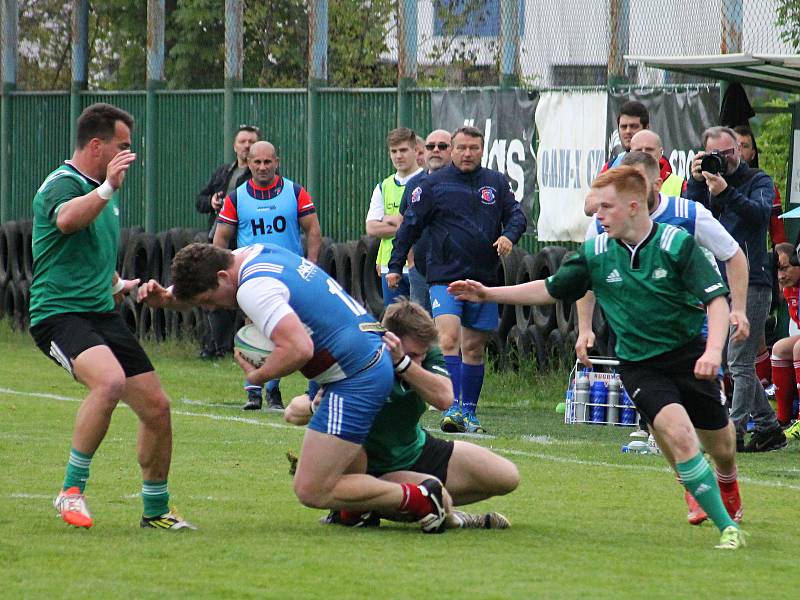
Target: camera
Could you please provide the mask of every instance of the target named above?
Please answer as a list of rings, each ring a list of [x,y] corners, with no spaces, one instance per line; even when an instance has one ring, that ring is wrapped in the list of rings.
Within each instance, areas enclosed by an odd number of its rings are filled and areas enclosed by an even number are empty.
[[[716,175],[724,174],[726,165],[726,160],[720,151],[711,151],[704,155],[701,160],[700,166],[701,170]]]

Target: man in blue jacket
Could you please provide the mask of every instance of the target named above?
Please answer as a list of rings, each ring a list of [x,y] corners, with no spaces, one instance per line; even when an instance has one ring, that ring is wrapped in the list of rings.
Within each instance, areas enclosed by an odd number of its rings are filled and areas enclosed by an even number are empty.
[[[484,304],[460,301],[447,293],[447,285],[453,281],[468,278],[490,285],[495,285],[499,257],[507,255],[526,229],[526,218],[504,174],[481,166],[484,138],[479,128],[464,126],[455,131],[452,137],[452,164],[428,175],[410,192],[409,205],[397,234],[388,267],[387,284],[391,286],[399,283],[404,261],[409,249],[427,229],[430,242],[426,278],[430,288],[430,299],[444,357],[454,389],[454,403],[443,415],[441,426],[444,431],[483,431],[475,413],[484,377],[484,350],[487,337],[499,325],[497,304]]]
[[[743,341],[729,340],[727,359],[734,386],[731,414],[736,430],[738,451],[759,452],[776,450],[785,446],[786,442],[774,411],[770,405],[755,370],[755,355],[769,310],[772,292],[771,267],[766,240],[775,188],[772,179],[761,170],[750,168],[740,157],[740,149],[735,132],[727,127],[712,127],[703,132],[702,139],[705,151],[697,154],[692,162],[691,175],[684,196],[705,205],[739,244],[749,262],[749,275],[746,314],[751,326],[751,334]],[[703,158],[711,154],[717,155],[721,167],[717,173],[702,168]],[[748,443],[744,443],[745,427],[751,415],[755,423],[755,431]],[[724,263],[720,265],[721,272],[727,283]]]

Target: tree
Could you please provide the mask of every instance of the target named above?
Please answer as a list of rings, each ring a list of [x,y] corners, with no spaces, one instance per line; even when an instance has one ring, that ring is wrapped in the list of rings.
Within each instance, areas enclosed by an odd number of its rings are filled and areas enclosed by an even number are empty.
[[[71,9],[70,2],[63,0],[21,0],[18,5],[19,11],[19,22],[18,31],[19,43],[17,88],[23,90],[35,90],[68,89],[71,76],[71,50],[70,43],[71,21]]]
[[[776,24],[781,31],[780,37],[783,42],[788,43],[797,51],[800,46],[800,0],[779,0],[776,15]]]
[[[246,87],[304,87],[307,82],[308,46],[308,0],[245,0],[243,82]],[[396,22],[397,0],[338,0],[329,4],[329,80],[332,86],[351,87],[393,86],[397,80],[396,65],[384,59],[388,51],[386,40]],[[224,83],[225,0],[165,0],[165,79],[169,88],[221,88]],[[146,82],[147,4],[144,0],[105,0],[89,4],[89,86],[98,89],[144,89]],[[20,0],[20,63],[18,87],[22,89],[68,89],[71,78],[71,2],[67,0]]]

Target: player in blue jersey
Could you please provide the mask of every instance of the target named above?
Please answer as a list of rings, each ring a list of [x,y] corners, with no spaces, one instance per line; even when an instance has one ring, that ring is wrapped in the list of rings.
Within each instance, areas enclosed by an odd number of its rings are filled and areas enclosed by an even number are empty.
[[[349,474],[347,470],[359,453],[374,420],[390,393],[393,382],[392,360],[381,339],[383,328],[329,276],[311,262],[278,246],[267,244],[241,248],[234,252],[206,244],[191,244],[176,254],[172,266],[173,289],[165,289],[153,279],[140,289],[140,298],[151,305],[174,308],[186,304],[197,304],[207,307],[241,308],[252,321],[274,343],[275,348],[260,368],[256,368],[236,354],[248,382],[256,385],[298,371],[323,388],[323,398],[307,429],[294,482],[295,493],[303,504],[310,507],[365,512],[370,510],[406,512],[417,520],[425,532],[441,532],[445,516],[442,485],[438,480],[429,479],[419,484],[386,482],[365,474]]]
[[[305,233],[307,240],[307,257],[312,263],[317,263],[321,240],[321,230],[312,199],[302,186],[276,173],[281,162],[273,144],[266,141],[260,141],[251,146],[247,165],[253,177],[242,184],[227,196],[218,217],[213,243],[222,248],[229,248],[230,239],[236,236],[236,247],[243,247],[258,243],[276,244],[302,256],[301,228]],[[269,380],[266,385],[268,408],[282,410],[283,406],[279,386],[279,380]],[[262,387],[244,384],[248,399],[243,410],[260,410],[262,403]]]

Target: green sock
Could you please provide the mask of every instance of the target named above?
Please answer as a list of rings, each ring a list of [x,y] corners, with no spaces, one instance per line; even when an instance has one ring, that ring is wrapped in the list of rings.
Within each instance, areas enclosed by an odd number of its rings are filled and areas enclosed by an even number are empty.
[[[78,487],[83,494],[89,475],[89,469],[93,454],[85,454],[80,452],[73,448],[71,448],[63,486],[64,490],[73,487]]]
[[[729,515],[722,501],[716,477],[702,453],[698,453],[696,456],[685,462],[676,464],[676,469],[681,478],[685,488],[690,492],[715,524],[721,531],[730,525],[739,528]]]
[[[143,513],[145,517],[151,517],[163,515],[169,512],[169,495],[167,487],[167,480],[159,482],[149,481],[143,481],[141,497],[143,501],[144,509]]]

